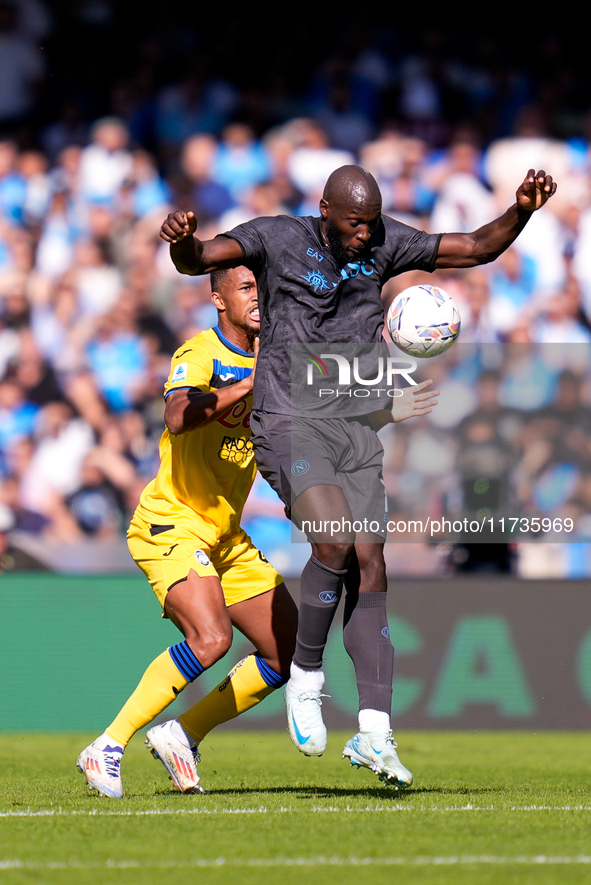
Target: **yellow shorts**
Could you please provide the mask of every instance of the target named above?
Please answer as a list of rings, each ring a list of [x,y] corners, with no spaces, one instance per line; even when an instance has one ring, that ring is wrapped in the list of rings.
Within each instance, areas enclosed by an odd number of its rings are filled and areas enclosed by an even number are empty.
[[[201,577],[217,576],[221,583],[227,607],[273,589],[284,580],[253,544],[249,536],[241,529],[239,533],[213,547],[207,546],[198,536],[184,527],[153,525],[147,524],[135,514],[132,520],[127,535],[128,545],[132,558],[145,574],[163,609],[168,590],[175,584],[186,579],[191,569]]]

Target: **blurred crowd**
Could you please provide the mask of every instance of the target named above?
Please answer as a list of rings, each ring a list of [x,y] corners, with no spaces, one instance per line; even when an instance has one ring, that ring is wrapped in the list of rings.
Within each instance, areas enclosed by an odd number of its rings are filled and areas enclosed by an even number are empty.
[[[484,42],[472,46],[472,57],[444,56],[445,41],[428,32],[407,51],[389,27],[378,37],[361,29],[298,78],[276,47],[266,78],[239,79],[237,58],[225,69],[203,51],[171,69],[168,41],[185,39],[189,51],[203,46],[190,30],[139,35],[133,50],[134,70],[107,77],[99,100],[96,74],[78,89],[51,89],[52,69],[61,87],[65,62],[56,50],[63,7],[47,8],[38,0],[0,0],[0,363],[0,532],[26,532],[52,543],[122,537],[141,490],[156,472],[163,413],[162,391],[172,351],[187,338],[215,323],[208,279],[178,276],[157,233],[167,213],[176,207],[195,211],[202,237],[208,238],[256,215],[315,214],[327,174],[344,163],[358,162],[371,171],[381,185],[384,213],[428,231],[470,231],[494,218],[513,202],[516,188],[529,168],[548,170],[559,184],[556,196],[528,225],[513,248],[489,267],[471,271],[405,275],[390,282],[384,292],[385,307],[401,288],[422,280],[439,284],[457,300],[462,318],[462,342],[485,347],[564,343],[583,346],[591,343],[591,152],[587,137],[590,105],[559,99],[577,94],[577,77],[551,79],[563,62],[560,46],[547,43],[546,58],[554,62],[543,81],[531,78]],[[425,494],[431,478],[417,462],[435,446],[449,476],[458,474],[453,445],[449,444],[452,422],[464,428],[469,412],[448,405],[460,401],[477,411],[485,401],[466,393],[454,395],[454,365],[436,383],[452,392],[438,407],[439,424],[426,421],[384,437],[394,509],[401,495]],[[246,526],[265,550],[286,543],[290,530],[269,490],[257,483],[246,512]],[[573,384],[559,384],[560,371],[539,410],[552,407],[553,397],[576,396],[576,410],[587,415],[590,393],[585,362],[563,366]],[[115,11],[109,3],[78,6],[79,25],[95,53]],[[583,418],[577,425],[579,505],[586,508],[590,429]],[[568,444],[555,426],[556,443]],[[498,372],[499,366],[482,365],[482,371]],[[44,40],[54,53],[44,58]]]

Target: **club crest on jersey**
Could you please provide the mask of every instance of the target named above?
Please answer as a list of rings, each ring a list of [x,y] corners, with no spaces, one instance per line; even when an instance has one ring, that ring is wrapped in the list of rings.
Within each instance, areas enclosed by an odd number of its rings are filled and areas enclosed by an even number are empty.
[[[172,374],[172,382],[184,381],[187,377],[188,367],[188,363],[184,362],[177,365],[174,370]]]
[[[303,475],[309,471],[311,465],[304,459],[295,461],[292,465],[291,470],[292,475],[297,476]]]
[[[194,551],[195,557],[200,564],[205,567],[209,566],[210,562],[209,558],[205,552],[199,549]]]
[[[330,287],[326,278],[319,270],[311,271],[302,277],[307,283],[309,283],[316,293],[321,292],[328,291]]]

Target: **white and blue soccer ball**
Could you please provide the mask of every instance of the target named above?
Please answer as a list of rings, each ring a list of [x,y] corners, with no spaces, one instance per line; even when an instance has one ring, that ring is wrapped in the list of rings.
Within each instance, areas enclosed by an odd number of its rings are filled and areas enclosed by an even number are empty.
[[[455,342],[459,335],[461,322],[458,308],[449,294],[439,287],[428,285],[415,285],[400,292],[391,303],[386,316],[387,328],[395,345],[405,353],[414,357],[427,358],[442,354]]]

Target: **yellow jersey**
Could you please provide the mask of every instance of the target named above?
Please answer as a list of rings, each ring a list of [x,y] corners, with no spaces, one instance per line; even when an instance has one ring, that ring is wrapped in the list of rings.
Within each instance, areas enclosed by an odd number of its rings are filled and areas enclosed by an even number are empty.
[[[160,467],[156,477],[143,491],[136,513],[147,523],[153,525],[183,525],[197,533],[210,547],[240,531],[240,520],[243,508],[256,474],[250,427],[252,396],[248,395],[207,423],[176,436],[165,429],[160,442]],[[217,326],[188,339],[174,354],[168,380],[165,385],[165,397],[175,390],[192,389],[209,392],[240,381],[251,374],[255,357],[227,341]]]

